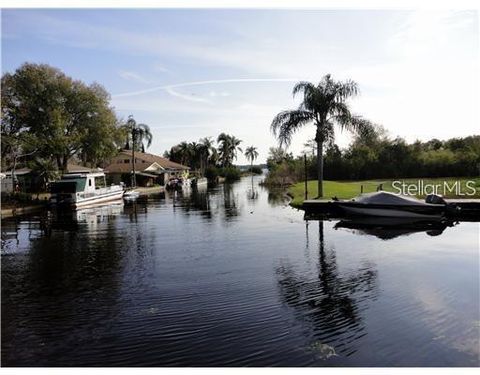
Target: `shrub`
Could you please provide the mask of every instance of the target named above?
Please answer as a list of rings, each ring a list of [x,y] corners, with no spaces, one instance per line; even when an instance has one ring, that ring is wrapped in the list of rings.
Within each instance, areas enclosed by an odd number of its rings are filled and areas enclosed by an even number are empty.
[[[250,168],[249,167],[248,171],[254,174],[261,175],[263,173],[262,169],[258,166],[254,166]]]
[[[205,173],[205,177],[211,182],[216,182],[217,178],[219,175],[219,173],[218,168],[217,168],[213,166],[210,166],[206,168]]]
[[[219,171],[219,175],[223,177],[225,177],[226,181],[229,182],[235,181],[240,179],[241,175],[241,171],[237,168],[232,166],[233,167],[225,167],[220,169]]]

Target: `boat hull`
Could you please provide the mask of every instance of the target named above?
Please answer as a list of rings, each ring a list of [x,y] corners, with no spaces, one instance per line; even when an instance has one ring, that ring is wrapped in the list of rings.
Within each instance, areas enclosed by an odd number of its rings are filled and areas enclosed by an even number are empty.
[[[73,199],[69,198],[59,200],[53,199],[52,204],[59,207],[69,208],[73,209],[77,209],[100,205],[114,201],[121,200],[123,195],[123,190],[117,190],[102,194],[89,197]]]
[[[119,190],[121,191],[117,191],[105,194],[105,195],[86,198],[80,200],[73,203],[73,206],[75,209],[80,208],[84,208],[86,207],[113,201],[117,200],[121,200],[123,195],[123,190]]]
[[[445,207],[432,205],[424,206],[406,206],[372,205],[345,203],[346,204],[339,203],[338,207],[348,214],[354,215],[383,217],[416,218],[438,218],[443,216],[445,212]]]

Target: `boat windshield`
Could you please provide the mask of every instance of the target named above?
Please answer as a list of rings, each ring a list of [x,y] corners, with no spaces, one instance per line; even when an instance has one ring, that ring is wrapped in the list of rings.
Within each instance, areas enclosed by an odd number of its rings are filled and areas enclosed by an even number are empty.
[[[51,193],[59,194],[60,193],[73,193],[80,192],[84,191],[86,183],[86,178],[71,178],[55,182],[51,186]]]

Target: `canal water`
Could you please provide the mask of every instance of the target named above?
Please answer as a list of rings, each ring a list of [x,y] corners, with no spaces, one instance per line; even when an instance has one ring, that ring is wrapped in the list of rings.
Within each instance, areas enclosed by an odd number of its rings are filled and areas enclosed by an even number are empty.
[[[271,193],[257,184],[262,177],[246,178],[237,183],[183,194],[160,195],[128,204],[64,214],[46,213],[2,221],[1,282],[2,366],[479,366],[479,224],[464,222],[441,228],[400,229],[396,228],[357,227],[336,221],[305,221],[302,212],[289,207],[280,194]]]

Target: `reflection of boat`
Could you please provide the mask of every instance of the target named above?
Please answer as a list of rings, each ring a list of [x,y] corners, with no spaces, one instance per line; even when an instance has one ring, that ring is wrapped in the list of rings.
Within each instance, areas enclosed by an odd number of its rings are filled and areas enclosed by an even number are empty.
[[[166,187],[167,190],[176,191],[180,191],[183,189],[188,189],[190,186],[190,179],[175,177],[173,177],[167,182]]]
[[[65,174],[61,180],[52,183],[51,188],[51,203],[58,206],[66,206],[74,209],[103,203],[115,200],[121,199],[123,194],[123,188],[119,185],[115,185],[107,186],[104,172],[95,172],[93,173],[85,173]]]
[[[84,208],[76,210],[53,210],[52,228],[64,230],[75,230],[79,224],[86,224],[91,229],[95,228],[100,223],[110,220],[112,217],[120,215],[123,211],[124,205],[121,199],[117,203],[95,207]]]
[[[140,195],[139,191],[131,190],[130,191],[126,191],[123,195],[123,197],[125,200],[132,201],[137,199]]]
[[[423,219],[401,218],[388,218],[366,217],[359,217],[342,221],[337,222],[334,228],[336,229],[343,228],[352,229],[361,234],[372,235],[385,240],[414,233],[425,232],[431,236],[436,236],[442,234],[445,229],[454,225],[453,221],[449,221],[440,219],[433,219],[427,220]]]
[[[363,194],[349,201],[333,201],[332,204],[348,214],[373,216],[390,217],[428,218],[436,217],[440,217],[444,215],[447,209],[447,204],[441,197],[434,195],[429,195],[425,202],[412,197],[398,195],[388,192],[381,191],[376,193]]]

